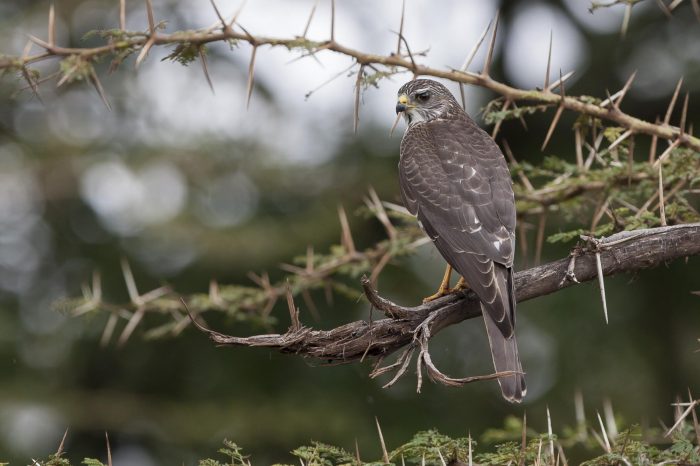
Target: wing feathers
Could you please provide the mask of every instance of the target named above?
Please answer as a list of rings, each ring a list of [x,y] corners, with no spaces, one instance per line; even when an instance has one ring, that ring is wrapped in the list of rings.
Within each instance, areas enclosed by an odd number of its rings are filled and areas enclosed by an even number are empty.
[[[504,158],[494,141],[465,114],[448,119],[437,119],[413,125],[407,130],[401,144],[401,159],[399,165],[401,192],[406,208],[415,215],[442,255],[465,279],[470,288],[479,296],[490,340],[496,371],[521,371],[514,334],[515,314],[515,298],[512,279],[512,265],[514,252],[515,206],[510,175]],[[520,401],[525,393],[524,376],[519,375],[499,379],[504,396],[511,401]]]

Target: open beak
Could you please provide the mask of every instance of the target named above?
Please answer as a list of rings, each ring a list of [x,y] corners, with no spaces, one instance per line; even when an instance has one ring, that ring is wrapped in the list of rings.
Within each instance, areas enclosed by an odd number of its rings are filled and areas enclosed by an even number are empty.
[[[407,110],[408,106],[408,98],[406,94],[402,94],[399,98],[396,107],[396,113],[398,114]]]

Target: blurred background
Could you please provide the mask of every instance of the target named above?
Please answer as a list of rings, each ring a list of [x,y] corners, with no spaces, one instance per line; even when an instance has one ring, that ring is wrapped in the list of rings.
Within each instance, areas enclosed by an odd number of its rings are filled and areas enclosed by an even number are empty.
[[[161,59],[173,50],[156,46],[137,72],[131,58],[112,75],[103,62],[97,68],[113,111],[106,108],[93,88],[80,82],[55,89],[55,81],[42,86],[43,104],[22,88],[25,82],[7,74],[0,83],[0,460],[20,465],[55,451],[67,427],[66,449],[71,458],[105,457],[104,432],[109,431],[115,465],[195,464],[197,459],[212,455],[225,437],[251,452],[254,465],[293,460],[287,452],[313,439],[353,449],[356,439],[363,457],[380,457],[374,418],[380,419],[389,449],[408,439],[417,430],[433,428],[457,437],[502,425],[505,416],[527,413],[529,426],[545,431],[547,405],[556,431],[574,423],[574,392],[581,390],[589,418],[609,400],[620,422],[656,425],[671,422],[675,396],[700,393],[700,296],[700,262],[697,258],[606,281],[610,324],[605,326],[597,285],[587,284],[519,305],[519,343],[530,386],[523,406],[505,404],[494,381],[454,389],[427,383],[417,395],[413,374],[384,391],[381,380],[369,380],[369,363],[330,367],[262,349],[217,348],[191,327],[179,337],[145,341],[141,326],[123,347],[99,345],[107,313],[70,318],[51,307],[58,298],[77,296],[95,269],[102,272],[105,300],[128,303],[119,259],[128,258],[141,293],[167,283],[181,293],[206,292],[210,282],[250,284],[246,273],[268,271],[275,281],[285,276],[278,265],[304,253],[309,243],[321,252],[339,241],[338,204],[354,213],[371,185],[383,200],[400,203],[396,167],[403,122],[390,138],[397,89],[410,75],[397,75],[362,93],[358,134],[353,134],[353,75],[345,71],[352,63],[347,57],[321,52],[315,60],[284,49],[261,48],[257,55],[255,86],[248,111],[245,93],[250,47],[214,44],[207,58],[216,93],[211,91],[197,62],[188,67]],[[552,74],[576,70],[566,92],[604,97],[620,88],[633,70],[638,76],[623,105],[626,112],[650,121],[665,110],[679,76],[691,93],[689,121],[697,123],[700,76],[700,27],[687,0],[667,19],[652,0],[635,5],[627,37],[619,38],[624,6],[589,11],[588,0],[490,2],[407,0],[404,32],[413,52],[429,51],[420,61],[433,66],[458,68],[498,8],[502,11],[492,75],[512,85],[527,88],[542,86],[550,31],[553,35]],[[335,39],[347,46],[383,55],[395,51],[402,1],[337,1]],[[437,364],[448,374],[461,377],[491,370],[483,324],[475,318],[441,333],[431,345]],[[388,266],[379,280],[381,294],[411,306],[435,290],[444,264],[430,245]],[[118,27],[118,1],[56,0],[58,45],[95,45],[100,38],[81,40],[86,31]],[[285,37],[301,35],[314,1],[250,0],[238,19],[252,34]],[[45,39],[49,1],[6,0],[0,3],[0,53],[21,55],[29,33]],[[157,20],[168,20],[166,32],[206,27],[218,21],[208,1],[153,0]],[[517,122],[505,122],[501,130],[519,160],[538,164],[551,113],[528,117],[529,132]],[[321,305],[319,323],[302,307],[302,322],[323,328],[368,317],[368,304],[337,296],[332,305]],[[565,115],[545,153],[574,160],[573,115]],[[358,247],[366,247],[385,237],[380,223],[352,214],[349,219]],[[308,37],[320,40],[329,38],[330,2],[320,1]],[[224,333],[247,335],[268,329],[212,317],[208,323]],[[147,22],[144,2],[127,1],[127,28],[145,31]],[[494,96],[477,88],[467,88],[467,110],[480,122],[481,108]],[[564,257],[571,245],[544,245],[543,261]],[[548,233],[583,226],[561,218],[548,223]],[[278,332],[288,326],[287,309],[277,304]],[[231,16],[240,2],[218,0],[223,15]],[[55,61],[39,65],[45,76],[55,70]],[[473,71],[483,64],[483,49],[474,60]]]

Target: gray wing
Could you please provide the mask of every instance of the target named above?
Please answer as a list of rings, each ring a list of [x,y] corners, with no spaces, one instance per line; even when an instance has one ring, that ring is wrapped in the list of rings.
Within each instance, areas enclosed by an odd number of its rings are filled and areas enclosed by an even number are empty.
[[[498,379],[502,392],[506,400],[518,402],[525,396],[526,388],[514,333],[515,319],[515,296],[513,282],[514,233],[516,216],[511,178],[503,156],[494,141],[466,115],[454,119],[433,121],[413,126],[406,132],[401,144],[401,160],[399,165],[401,192],[406,208],[417,217],[445,260],[464,277],[468,285],[480,298],[494,365],[497,372],[511,371],[520,373]]]
[[[409,211],[416,215],[442,255],[464,278],[488,309],[488,313],[506,338],[512,337],[515,320],[513,295],[507,284],[511,278],[514,251],[515,207],[510,175],[504,158],[494,141],[465,115],[455,119],[439,119],[412,126],[405,134],[401,144],[400,181],[403,200]]]

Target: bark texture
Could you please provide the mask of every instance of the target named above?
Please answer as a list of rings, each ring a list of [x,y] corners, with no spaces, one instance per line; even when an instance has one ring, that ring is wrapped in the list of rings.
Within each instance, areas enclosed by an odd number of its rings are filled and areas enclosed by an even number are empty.
[[[414,307],[404,307],[383,298],[372,287],[368,278],[363,277],[362,284],[366,296],[371,305],[385,314],[386,318],[374,321],[356,321],[328,330],[317,330],[303,326],[299,321],[298,310],[290,306],[292,325],[286,333],[239,337],[226,335],[203,327],[195,323],[216,345],[227,346],[265,347],[318,359],[330,363],[349,363],[371,357],[384,357],[408,345],[414,344],[417,332],[431,337],[446,327],[481,315],[479,304],[474,293],[468,292],[448,296]],[[518,272],[515,277],[517,300],[521,302],[549,294],[571,286],[598,278],[596,255],[600,255],[603,275],[608,276],[626,272],[632,272],[700,254],[700,223],[695,223],[618,233],[601,240],[584,237],[585,245],[574,247],[569,257]]]

